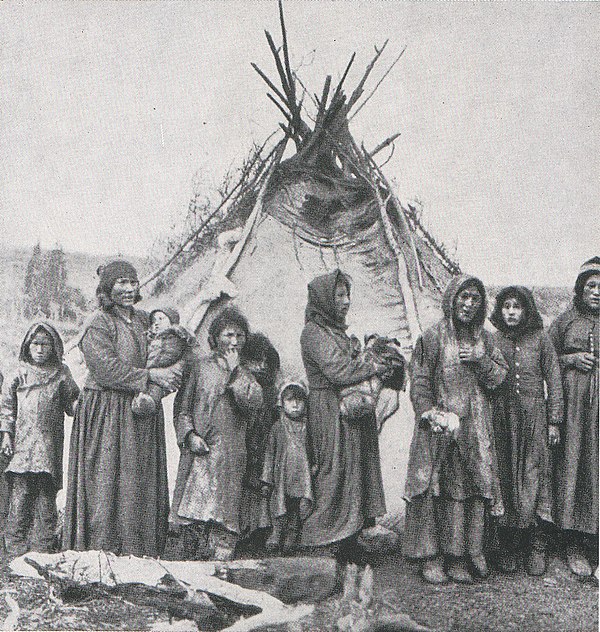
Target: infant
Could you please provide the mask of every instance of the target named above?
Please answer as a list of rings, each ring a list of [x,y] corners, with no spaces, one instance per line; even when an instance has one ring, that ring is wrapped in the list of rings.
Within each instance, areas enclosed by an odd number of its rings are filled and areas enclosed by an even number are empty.
[[[163,368],[185,363],[187,353],[195,344],[195,337],[179,324],[180,318],[179,313],[173,308],[161,308],[150,312],[150,327],[147,333],[148,339],[148,354],[146,368]],[[142,416],[151,415],[155,413],[162,400],[168,393],[165,389],[153,383],[149,383],[147,390],[138,394],[132,401],[132,410],[135,415]]]

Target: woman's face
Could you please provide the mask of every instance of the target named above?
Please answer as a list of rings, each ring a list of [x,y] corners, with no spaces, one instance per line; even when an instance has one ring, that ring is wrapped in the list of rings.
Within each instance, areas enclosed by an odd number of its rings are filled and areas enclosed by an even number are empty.
[[[121,307],[132,307],[135,303],[135,299],[139,289],[139,282],[128,278],[124,277],[122,278],[118,278],[114,284],[111,293],[111,299],[114,304]]]
[[[467,325],[471,323],[477,314],[482,304],[483,298],[479,290],[476,286],[472,285],[464,288],[460,291],[456,297],[454,307],[454,317],[462,324]]]
[[[519,325],[523,318],[524,308],[519,299],[515,297],[510,297],[503,302],[502,309],[502,317],[505,323],[509,327],[515,327]]]
[[[238,325],[228,324],[221,330],[216,339],[216,351],[221,355],[225,355],[228,351],[233,350],[241,351],[246,341],[246,334]]]
[[[336,284],[334,294],[334,307],[336,320],[340,321],[344,321],[348,313],[350,306],[350,298],[347,284],[342,281],[338,281]]]
[[[587,279],[583,287],[582,297],[582,301],[587,308],[596,313],[600,311],[600,274],[594,274]]]
[[[39,365],[44,365],[49,361],[53,354],[54,349],[52,337],[46,332],[42,331],[38,331],[34,336],[29,345],[29,354],[34,364]]]

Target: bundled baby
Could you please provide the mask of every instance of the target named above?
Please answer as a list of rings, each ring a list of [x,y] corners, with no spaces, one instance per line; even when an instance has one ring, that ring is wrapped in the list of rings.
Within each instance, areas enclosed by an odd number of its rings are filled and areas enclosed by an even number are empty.
[[[161,308],[150,312],[150,326],[147,333],[148,339],[148,352],[146,368],[164,368],[179,364],[183,368],[188,353],[195,344],[195,337],[179,324],[180,320],[179,314],[174,308]],[[146,392],[141,392],[132,400],[132,410],[135,415],[142,416],[154,414],[160,405],[162,400],[168,393],[165,389],[153,383],[149,383]]]
[[[364,354],[371,357],[379,364],[385,364],[388,368],[388,372],[381,376],[376,375],[369,379],[341,390],[340,395],[340,415],[349,421],[356,421],[375,414],[378,397],[384,387],[397,391],[404,390],[406,382],[406,362],[401,350],[399,340],[373,334],[365,337],[365,350],[361,349],[360,341],[356,337],[352,337],[354,355]]]

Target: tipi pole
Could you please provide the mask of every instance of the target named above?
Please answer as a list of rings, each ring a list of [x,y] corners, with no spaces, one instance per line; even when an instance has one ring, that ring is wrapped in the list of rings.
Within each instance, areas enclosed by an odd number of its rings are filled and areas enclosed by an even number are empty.
[[[213,269],[211,273],[211,278],[216,275],[227,277],[237,262],[241,254],[251,232],[262,209],[264,196],[272,175],[276,166],[280,161],[284,153],[288,138],[284,138],[277,146],[274,151],[271,163],[268,168],[268,172],[260,190],[252,212],[247,220],[239,240],[228,257],[221,269],[217,270]],[[201,324],[212,301],[208,298],[204,298],[195,309],[186,324],[191,331],[195,332]]]

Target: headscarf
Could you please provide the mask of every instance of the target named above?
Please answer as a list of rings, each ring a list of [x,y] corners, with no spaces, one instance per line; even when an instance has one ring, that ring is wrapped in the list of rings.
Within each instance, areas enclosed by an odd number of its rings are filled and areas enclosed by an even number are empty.
[[[111,295],[114,285],[119,278],[127,278],[137,283],[138,279],[137,271],[133,265],[126,261],[122,260],[117,260],[100,267],[96,270],[100,279],[96,292],[101,307],[105,310],[110,309],[114,304],[111,299]],[[141,297],[138,291],[135,298],[135,302],[141,301]]]
[[[528,331],[532,331],[543,329],[543,321],[536,305],[532,292],[524,286],[509,286],[501,290],[497,296],[493,312],[489,319],[498,330],[506,334],[519,334]],[[506,324],[502,315],[502,308],[505,301],[510,298],[517,298],[523,307],[523,314],[520,323],[514,327],[510,327]]]
[[[345,330],[347,327],[345,319],[340,321],[336,316],[335,309],[335,288],[339,280],[345,283],[350,294],[351,284],[350,277],[338,269],[330,273],[316,277],[308,284],[308,300],[305,312],[305,322],[316,322],[317,324],[329,326],[339,329]]]
[[[54,353],[54,357],[50,359],[49,364],[57,365],[61,365],[63,360],[64,348],[62,340],[59,334],[55,328],[49,324],[44,322],[39,322],[33,324],[28,330],[20,347],[19,360],[29,364],[33,364],[29,349],[31,342],[38,331],[42,331],[48,334],[52,338]]]
[[[584,263],[579,270],[574,289],[574,304],[577,309],[582,312],[588,311],[582,299],[584,285],[590,277],[594,275],[600,275],[600,256],[595,256]]]
[[[445,291],[442,302],[442,309],[445,317],[454,329],[454,321],[453,317],[455,301],[460,291],[469,286],[475,286],[481,295],[482,301],[479,310],[470,325],[474,330],[480,329],[484,323],[487,311],[487,303],[485,287],[481,281],[476,277],[465,274],[461,274],[452,278]]]

